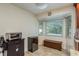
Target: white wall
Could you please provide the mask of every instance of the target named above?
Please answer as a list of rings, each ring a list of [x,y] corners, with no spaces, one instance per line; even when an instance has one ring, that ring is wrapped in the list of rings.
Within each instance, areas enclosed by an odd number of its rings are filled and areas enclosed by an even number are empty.
[[[5,33],[14,32],[22,32],[23,36],[24,39],[25,37],[25,51],[27,51],[27,37],[29,36],[33,36],[31,35],[36,36],[38,33],[38,23],[36,17],[34,15],[27,11],[17,7],[10,4],[0,4],[0,35],[5,35]]]

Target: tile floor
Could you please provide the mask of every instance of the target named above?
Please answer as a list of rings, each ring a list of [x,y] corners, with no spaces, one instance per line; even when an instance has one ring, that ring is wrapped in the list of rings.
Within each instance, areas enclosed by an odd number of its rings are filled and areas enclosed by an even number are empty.
[[[73,56],[79,56],[79,51],[73,50],[75,49],[70,49],[70,55]]]
[[[25,56],[66,56],[65,52],[54,49],[42,46],[39,46],[38,50],[32,53],[31,52],[27,52],[26,51]]]

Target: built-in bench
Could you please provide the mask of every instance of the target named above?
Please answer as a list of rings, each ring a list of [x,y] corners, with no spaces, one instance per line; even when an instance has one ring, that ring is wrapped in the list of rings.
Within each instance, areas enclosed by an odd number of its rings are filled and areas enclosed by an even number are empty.
[[[56,49],[61,51],[62,49],[62,42],[61,41],[57,41],[51,40],[46,39],[45,41],[44,39],[44,46],[51,48]]]

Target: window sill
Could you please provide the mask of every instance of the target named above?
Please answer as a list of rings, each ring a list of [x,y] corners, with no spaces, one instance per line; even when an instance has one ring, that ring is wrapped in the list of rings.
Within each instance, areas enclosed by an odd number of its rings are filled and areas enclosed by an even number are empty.
[[[60,36],[61,38],[62,34],[46,34],[49,36]]]

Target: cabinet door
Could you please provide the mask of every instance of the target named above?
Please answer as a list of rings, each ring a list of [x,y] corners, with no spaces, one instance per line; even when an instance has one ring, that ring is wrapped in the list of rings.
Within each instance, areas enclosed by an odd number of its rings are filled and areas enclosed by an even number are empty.
[[[16,45],[17,52],[16,50],[17,53],[17,56],[24,56],[24,40],[21,40],[19,44]]]
[[[9,42],[8,45],[7,55],[10,56],[17,56],[16,51],[16,47],[14,43],[13,42]]]
[[[28,51],[32,51],[32,44],[33,40],[29,37],[28,38]]]
[[[8,44],[8,48],[7,55],[10,56],[24,56],[24,39],[20,40],[14,41],[10,41]]]
[[[75,44],[75,50],[78,50],[78,45],[76,41]]]
[[[78,43],[78,47],[77,48],[79,52],[79,41]]]

